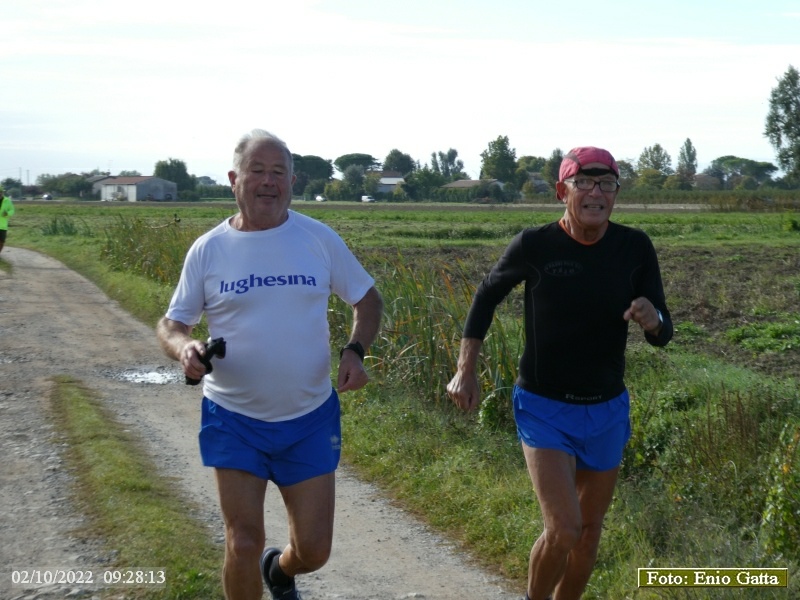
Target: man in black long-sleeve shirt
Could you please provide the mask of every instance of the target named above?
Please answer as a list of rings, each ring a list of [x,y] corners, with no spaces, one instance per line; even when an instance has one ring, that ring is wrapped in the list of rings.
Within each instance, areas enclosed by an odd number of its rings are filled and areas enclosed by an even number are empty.
[[[619,169],[612,155],[602,148],[582,147],[571,150],[562,161],[556,191],[566,210],[560,221],[525,230],[516,236],[476,292],[464,329],[457,372],[446,388],[453,401],[464,410],[475,410],[480,402],[480,389],[476,373],[477,360],[496,307],[520,282],[525,284],[525,347],[514,392],[514,413],[525,457],[544,520],[544,531],[531,550],[527,596],[531,600],[543,600],[555,591],[555,600],[579,598],[588,582],[596,558],[603,520],[612,498],[624,446],[630,437],[629,400],[624,381],[625,351],[629,321],[638,323],[650,345],[665,346],[672,337],[673,328],[666,302],[655,248],[645,233],[609,221],[619,187]]]

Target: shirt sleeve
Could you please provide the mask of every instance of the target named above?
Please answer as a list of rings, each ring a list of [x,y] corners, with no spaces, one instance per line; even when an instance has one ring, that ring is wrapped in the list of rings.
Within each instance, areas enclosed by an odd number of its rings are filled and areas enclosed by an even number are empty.
[[[190,326],[195,326],[200,322],[205,305],[205,298],[203,278],[200,266],[200,259],[196,241],[187,254],[178,284],[174,292],[168,309],[165,316],[172,320],[180,322]]]
[[[329,244],[331,256],[331,291],[351,306],[359,302],[374,285],[375,281],[364,268],[343,240],[335,232],[331,237]]]
[[[490,327],[496,308],[511,291],[517,285],[524,280],[525,276],[523,268],[523,232],[517,235],[511,242],[501,257],[488,274],[479,285],[468,313],[464,328],[463,337],[467,338],[484,339]]]
[[[645,339],[650,345],[661,347],[666,346],[673,336],[674,330],[670,312],[666,304],[664,289],[657,255],[652,243],[649,238],[645,236],[646,244],[646,256],[642,290],[641,295],[649,299],[661,314],[663,322],[658,336],[645,332]]]

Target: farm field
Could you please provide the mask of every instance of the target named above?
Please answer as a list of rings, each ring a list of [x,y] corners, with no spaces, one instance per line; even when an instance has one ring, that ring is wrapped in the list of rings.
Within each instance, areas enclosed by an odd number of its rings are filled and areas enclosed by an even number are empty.
[[[800,557],[794,542],[800,535],[800,456],[797,451],[800,426],[800,215],[792,212],[725,212],[624,208],[611,219],[645,230],[656,245],[676,333],[668,349],[659,352],[642,344],[640,332],[631,330],[628,381],[634,401],[634,436],[626,453],[618,496],[608,520],[598,568],[587,592],[588,598],[620,598],[631,569],[641,566],[789,566],[793,587],[764,597],[787,597],[798,590],[796,571]],[[479,416],[460,415],[444,400],[444,385],[453,372],[460,331],[472,291],[514,234],[523,228],[558,219],[560,207],[371,206],[295,202],[293,208],[327,223],[339,232],[375,276],[386,301],[385,329],[369,360],[374,379],[366,391],[344,401],[347,460],[367,478],[387,488],[399,502],[468,547],[485,549],[485,559],[513,578],[523,578],[530,543],[541,528],[510,420],[508,397],[519,349],[520,296],[512,295],[498,315],[482,368],[487,399]],[[162,315],[190,241],[235,211],[233,203],[147,206],[83,203],[19,203],[6,243],[45,251],[89,277],[147,324]],[[346,335],[348,313],[333,302],[333,337]],[[728,590],[724,596],[709,591],[686,597],[744,597]]]

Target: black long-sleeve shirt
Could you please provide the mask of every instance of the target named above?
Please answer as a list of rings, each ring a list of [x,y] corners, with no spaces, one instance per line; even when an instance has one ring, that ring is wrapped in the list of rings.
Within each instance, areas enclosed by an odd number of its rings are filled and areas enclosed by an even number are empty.
[[[622,316],[636,297],[647,297],[662,314],[663,324],[657,337],[645,333],[646,341],[655,346],[665,346],[673,335],[673,325],[666,305],[660,271],[654,247],[646,234],[639,230],[613,223],[597,243],[585,246],[572,238],[555,222],[524,230],[513,239],[502,256],[478,288],[465,324],[464,337],[482,339],[486,336],[497,305],[521,282],[525,283],[524,319],[525,327],[525,346],[520,362],[517,384],[525,390],[546,397],[572,403],[597,403],[616,397],[624,391],[625,353],[629,325]]]

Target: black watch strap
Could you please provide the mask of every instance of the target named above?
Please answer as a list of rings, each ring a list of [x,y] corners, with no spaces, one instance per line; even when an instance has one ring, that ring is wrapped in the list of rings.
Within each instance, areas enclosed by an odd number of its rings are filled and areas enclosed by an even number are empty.
[[[360,358],[363,361],[365,357],[365,351],[363,347],[360,342],[356,341],[356,342],[349,343],[342,348],[340,352],[340,360],[345,350],[351,350],[355,352]]]

